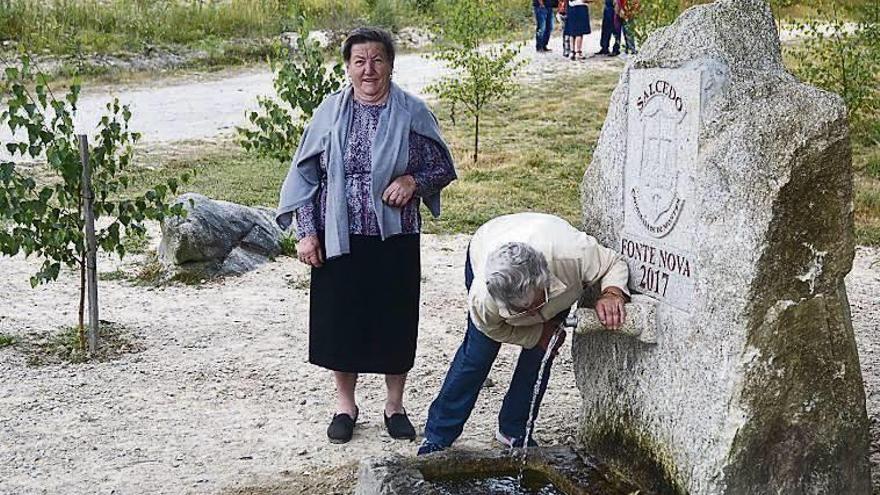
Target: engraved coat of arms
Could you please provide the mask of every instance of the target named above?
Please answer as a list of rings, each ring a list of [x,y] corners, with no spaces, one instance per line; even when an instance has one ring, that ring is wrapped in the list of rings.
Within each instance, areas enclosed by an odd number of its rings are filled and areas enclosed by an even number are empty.
[[[677,109],[666,97],[650,98],[641,111],[640,122],[642,129],[641,158],[637,177],[631,191],[631,199],[640,221],[650,235],[659,238],[664,236],[672,230],[682,209],[684,201],[679,194],[679,178],[681,171],[678,165],[678,153],[681,136],[680,127],[687,111]]]

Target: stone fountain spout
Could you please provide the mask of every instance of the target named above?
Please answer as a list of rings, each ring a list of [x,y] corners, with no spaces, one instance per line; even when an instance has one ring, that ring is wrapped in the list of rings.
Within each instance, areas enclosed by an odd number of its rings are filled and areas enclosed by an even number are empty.
[[[588,334],[600,332],[615,333],[633,338],[645,344],[655,345],[657,341],[657,301],[649,296],[639,295],[633,295],[631,302],[625,305],[626,316],[622,327],[617,330],[607,330],[599,320],[593,308],[578,308],[566,321],[565,327],[573,328],[575,334]]]

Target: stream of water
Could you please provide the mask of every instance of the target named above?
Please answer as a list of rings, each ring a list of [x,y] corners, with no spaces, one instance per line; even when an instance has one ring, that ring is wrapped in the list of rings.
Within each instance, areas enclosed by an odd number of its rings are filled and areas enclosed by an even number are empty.
[[[523,448],[519,449],[522,454],[520,465],[516,480],[519,487],[523,489],[523,475],[527,462],[527,452],[526,448],[533,432],[535,419],[535,406],[540,392],[541,386],[547,365],[551,358],[554,350],[558,341],[564,332],[564,328],[560,325],[553,334],[545,351],[538,373],[529,407],[529,415],[526,426],[525,433],[523,440]],[[516,459],[517,452],[515,447],[511,445],[510,450],[510,454],[512,458]],[[513,491],[514,492],[499,492],[502,493],[521,493]]]

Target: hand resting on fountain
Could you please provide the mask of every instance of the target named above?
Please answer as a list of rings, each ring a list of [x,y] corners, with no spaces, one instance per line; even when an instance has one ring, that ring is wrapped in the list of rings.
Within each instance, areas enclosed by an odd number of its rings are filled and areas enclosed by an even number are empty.
[[[624,323],[626,314],[625,305],[627,299],[624,293],[619,289],[615,287],[608,287],[603,292],[600,298],[596,301],[595,310],[599,320],[608,330],[619,330]]]

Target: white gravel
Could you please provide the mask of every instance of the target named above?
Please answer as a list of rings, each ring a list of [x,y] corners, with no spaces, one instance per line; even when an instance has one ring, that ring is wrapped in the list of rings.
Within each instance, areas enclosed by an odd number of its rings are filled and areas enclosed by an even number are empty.
[[[308,272],[293,259],[283,258],[242,277],[198,286],[175,285],[153,290],[124,281],[101,282],[101,318],[124,325],[134,333],[146,349],[107,363],[29,367],[17,347],[0,349],[0,494],[55,494],[230,493],[238,487],[290,484],[296,476],[308,479],[313,471],[349,464],[365,456],[392,452],[413,455],[415,443],[392,441],[384,432],[381,419],[384,391],[380,376],[366,375],[357,389],[362,413],[354,440],[343,446],[327,443],[324,430],[333,410],[333,392],[329,372],[307,364],[307,290],[293,288]],[[418,356],[407,387],[407,406],[416,425],[421,425],[462,337],[464,317],[463,256],[469,236],[423,236],[424,279]],[[78,276],[67,272],[55,283],[30,290],[27,277],[38,267],[35,261],[0,257],[0,292],[6,296],[0,309],[0,332],[22,338],[75,322]],[[874,465],[880,462],[877,446],[880,435],[880,373],[878,369],[880,306],[880,250],[860,248],[847,282],[867,389],[869,414],[874,421]],[[571,440],[579,405],[568,351],[559,356],[537,430],[537,439],[547,445]],[[457,447],[476,448],[492,447],[495,419],[517,355],[513,346],[505,346],[490,376],[495,385],[485,389]],[[120,263],[105,257],[99,270],[114,271]],[[120,265],[124,271],[134,272],[136,257]]]

